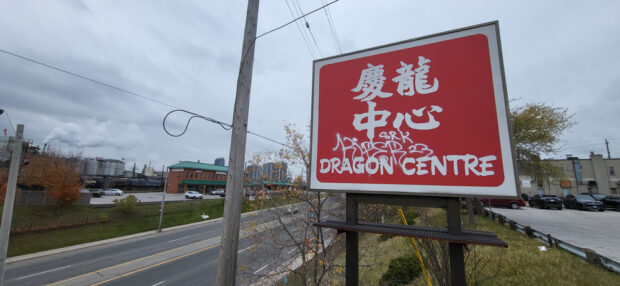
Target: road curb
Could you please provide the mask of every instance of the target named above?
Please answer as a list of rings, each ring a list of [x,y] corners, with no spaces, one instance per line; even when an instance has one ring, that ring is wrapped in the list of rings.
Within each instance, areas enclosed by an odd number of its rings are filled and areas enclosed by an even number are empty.
[[[43,257],[88,248],[122,241],[137,238],[144,237],[150,235],[155,235],[159,233],[157,230],[148,231],[119,237],[118,237],[81,244],[60,248],[49,250],[28,254],[8,258],[4,261],[8,264]],[[210,224],[219,222],[223,220],[223,218],[217,218],[215,219],[176,226],[162,229],[162,232],[168,232],[191,227]],[[263,210],[259,210],[241,214],[242,217],[253,215]]]

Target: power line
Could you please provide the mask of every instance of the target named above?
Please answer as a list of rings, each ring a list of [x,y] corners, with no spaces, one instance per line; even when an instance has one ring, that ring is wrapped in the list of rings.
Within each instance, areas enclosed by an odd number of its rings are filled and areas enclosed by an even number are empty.
[[[316,40],[308,22],[305,17],[305,16],[310,14],[311,13],[305,14],[304,14],[298,1],[296,0],[292,0],[293,4],[294,7],[298,8],[301,15],[304,20],[306,28],[307,28],[310,33],[312,39],[317,49],[320,58],[321,56],[322,58],[322,54]],[[327,5],[325,5],[323,6],[327,7]],[[297,4],[297,6],[294,5]]]
[[[330,27],[330,32],[331,30],[332,37],[335,43],[335,45],[340,55],[341,53],[342,55],[342,51],[340,46],[335,28],[330,10],[329,11],[329,7],[326,7],[324,10],[328,23]],[[325,0],[321,0],[323,4],[325,4]]]
[[[169,136],[178,137],[185,133],[191,120],[194,118],[200,118],[219,125],[226,130],[230,129],[231,125],[227,123],[202,115],[185,110],[181,108],[155,99],[135,93],[119,87],[85,76],[48,64],[15,53],[0,49],[0,52],[46,67],[72,76],[98,84],[130,95],[169,107],[174,108],[174,110],[168,113],[164,118],[164,130]],[[165,126],[165,121],[169,114],[180,111],[188,113],[192,115],[188,121],[183,132],[177,135],[170,133]],[[246,132],[278,144],[285,146],[287,145],[254,132],[248,131]],[[5,111],[11,125],[14,128],[10,119]]]
[[[244,53],[239,70],[239,74],[238,77],[240,76],[241,70],[244,64],[249,51],[257,40],[262,37],[270,33],[274,32],[287,26],[300,19],[305,17],[306,16],[314,13],[339,1],[340,0],[335,0],[333,1],[313,10],[305,14],[301,15],[301,16],[268,31],[256,37],[250,44]]]
[[[24,60],[44,66],[54,70],[74,76],[88,81],[114,89],[118,91],[122,92],[138,97],[176,109],[181,109],[179,107],[154,99],[129,91],[125,89],[114,86],[110,84],[105,83],[98,80],[94,79],[60,68],[20,55],[1,49],[0,48],[0,52],[2,52]]]
[[[310,53],[313,59],[315,59],[316,58],[312,49],[305,33],[300,26],[299,22],[297,21],[295,21],[296,27],[297,25],[298,30],[302,37],[306,45],[306,46]],[[288,0],[285,0],[285,2],[293,18],[296,18],[296,16],[290,6],[288,2]]]
[[[190,121],[194,118],[200,118],[219,125],[228,131],[232,126],[229,124],[206,116],[191,112],[176,106],[148,97],[141,95],[119,87],[85,76],[43,62],[1,49],[0,52],[49,68],[85,80],[128,94],[163,105],[176,109],[167,114],[164,118],[163,124],[164,130],[168,135],[175,137],[182,136],[187,130]],[[165,126],[165,120],[173,112],[184,112],[192,115],[187,122],[184,131],[179,134],[173,134],[168,131]],[[239,76],[249,50],[252,48],[257,39],[283,28],[300,19],[306,16],[314,13],[339,1],[340,0],[335,0],[324,5],[286,23],[261,34],[254,39],[245,51],[239,70]],[[290,146],[254,132],[247,130],[248,133],[278,144],[288,147]]]

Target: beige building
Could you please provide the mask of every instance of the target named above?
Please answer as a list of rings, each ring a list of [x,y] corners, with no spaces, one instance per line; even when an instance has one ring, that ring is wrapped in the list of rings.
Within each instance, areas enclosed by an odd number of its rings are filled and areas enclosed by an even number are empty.
[[[569,193],[573,194],[589,192],[609,195],[610,194],[619,194],[618,190],[620,186],[620,158],[604,159],[602,155],[590,153],[589,159],[580,159],[576,157],[567,157],[567,159],[552,159],[548,160],[560,168],[564,175],[564,178],[551,178],[544,181],[541,187],[530,177],[526,176],[520,176],[521,188],[521,192],[530,195],[538,193],[553,194],[562,197]]]

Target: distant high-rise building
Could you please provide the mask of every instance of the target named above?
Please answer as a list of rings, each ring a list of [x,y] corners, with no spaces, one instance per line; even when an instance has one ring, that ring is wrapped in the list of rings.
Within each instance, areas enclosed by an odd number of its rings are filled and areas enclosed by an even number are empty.
[[[225,166],[225,158],[221,157],[220,158],[216,158],[214,162],[215,165],[221,166]]]
[[[248,177],[249,180],[253,180],[253,181],[257,180],[261,180],[263,175],[263,170],[261,166],[253,164],[254,165],[248,165],[246,168],[246,170]]]

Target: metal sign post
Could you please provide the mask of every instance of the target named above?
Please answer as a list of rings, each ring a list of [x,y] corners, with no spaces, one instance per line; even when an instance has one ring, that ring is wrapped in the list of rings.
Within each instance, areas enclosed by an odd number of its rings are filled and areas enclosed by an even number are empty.
[[[354,286],[358,285],[359,269],[358,258],[358,233],[354,231],[346,231],[346,286]],[[351,193],[346,193],[346,224],[356,225],[358,221],[358,203],[356,195]]]
[[[382,234],[393,236],[400,236],[435,240],[449,243],[451,285],[456,286],[466,285],[465,266],[463,247],[467,244],[472,244],[499,247],[508,247],[508,245],[491,232],[483,231],[463,230],[461,225],[460,204],[460,198],[418,197],[397,195],[379,195],[346,193],[346,222],[330,221],[322,221],[314,223],[313,226],[331,228],[346,232],[346,286],[355,286],[359,284],[358,271],[359,264],[358,251],[358,232]],[[381,204],[405,206],[445,208],[447,212],[447,228],[409,225],[397,225],[363,222],[357,219],[358,208],[360,204]]]

